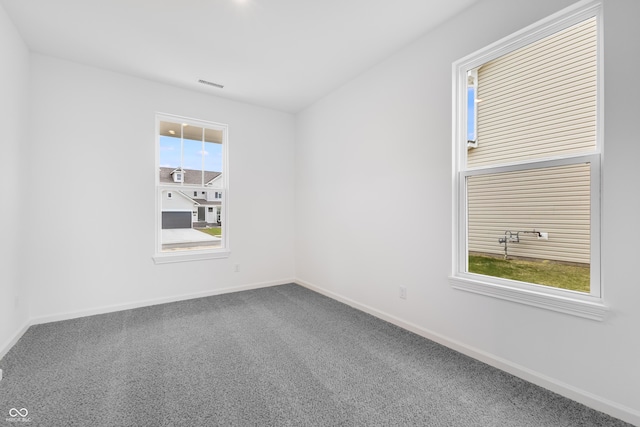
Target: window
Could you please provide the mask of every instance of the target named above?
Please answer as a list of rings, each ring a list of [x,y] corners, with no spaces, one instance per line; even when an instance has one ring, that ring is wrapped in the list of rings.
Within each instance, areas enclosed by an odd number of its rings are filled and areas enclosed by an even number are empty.
[[[154,259],[156,263],[171,262],[224,257],[229,256],[229,244],[227,218],[228,206],[227,129],[226,125],[164,114],[156,114],[156,249]]]
[[[455,213],[453,271],[450,281],[455,288],[599,320],[604,317],[600,272],[600,193],[602,145],[599,66],[600,48],[599,26],[601,6],[599,2],[582,2],[454,63],[454,209]]]
[[[477,96],[477,70],[469,70],[467,73],[467,127],[466,125],[467,133],[467,148],[477,148],[477,125],[476,127],[477,119],[477,103],[481,101]]]
[[[182,183],[183,181],[183,174],[181,170],[175,169],[177,170],[172,171],[171,174],[173,178],[173,182],[178,183]]]

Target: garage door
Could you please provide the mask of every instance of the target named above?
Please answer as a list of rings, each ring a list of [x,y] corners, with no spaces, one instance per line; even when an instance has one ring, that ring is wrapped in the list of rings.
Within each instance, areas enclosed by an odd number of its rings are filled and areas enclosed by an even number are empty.
[[[191,219],[192,211],[186,211],[182,212],[162,212],[162,229],[169,229],[188,228],[192,227]]]

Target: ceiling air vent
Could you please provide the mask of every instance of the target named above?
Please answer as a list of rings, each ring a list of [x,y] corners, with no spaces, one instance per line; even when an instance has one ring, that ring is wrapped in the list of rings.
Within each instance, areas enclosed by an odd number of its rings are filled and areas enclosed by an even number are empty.
[[[220,84],[215,83],[200,79],[198,82],[203,84],[213,86],[222,89],[224,86]]]

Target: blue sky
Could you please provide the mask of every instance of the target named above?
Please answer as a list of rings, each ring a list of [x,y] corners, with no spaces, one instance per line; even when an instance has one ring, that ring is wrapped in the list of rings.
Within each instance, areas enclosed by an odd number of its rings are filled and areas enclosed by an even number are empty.
[[[467,140],[476,140],[475,131],[475,121],[476,117],[475,110],[476,106],[474,88],[475,87],[469,85],[467,93],[467,105],[468,109],[467,120]]]
[[[191,169],[222,172],[222,144],[204,142],[204,150],[203,151],[202,141],[198,141],[185,139],[182,158],[183,164],[181,164],[181,139],[176,137],[160,136],[160,153],[159,166],[164,167],[172,167],[176,168],[181,166],[185,169]]]

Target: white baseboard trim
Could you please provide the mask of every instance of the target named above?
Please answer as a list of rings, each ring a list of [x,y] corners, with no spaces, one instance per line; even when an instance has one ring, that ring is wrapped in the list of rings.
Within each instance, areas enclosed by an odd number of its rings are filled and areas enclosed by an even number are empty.
[[[69,312],[37,317],[30,319],[30,325],[34,325],[90,316],[156,305],[199,298],[260,288],[275,286],[290,283],[294,283],[295,279],[284,279],[272,281],[255,283],[228,287],[187,294],[178,295],[148,300],[144,300],[131,303],[119,304]]]
[[[304,287],[341,302],[426,338],[487,364],[575,401],[629,423],[640,426],[640,412],[597,395],[580,389],[507,360],[451,339],[402,319],[361,303],[300,279],[296,279],[294,282]]]
[[[0,347],[0,361],[15,344],[24,334],[31,325],[30,321],[26,321],[21,328],[19,328],[12,338],[11,338]]]
[[[12,338],[3,344],[0,348],[0,359],[2,359],[32,325],[41,324],[95,315],[108,313],[149,306],[210,296],[256,289],[281,285],[296,282],[292,278],[286,279],[235,286],[189,294],[185,294],[149,300],[145,300],[132,303],[112,305],[88,309],[37,317],[28,319],[20,329],[16,332]]]
[[[2,359],[24,334],[30,326],[35,325],[95,315],[167,303],[217,295],[248,290],[281,285],[295,282],[294,278],[286,279],[235,286],[189,294],[185,294],[149,300],[145,300],[132,303],[119,304],[69,312],[43,316],[28,319],[22,327],[16,332],[12,338],[0,347],[0,359]]]

